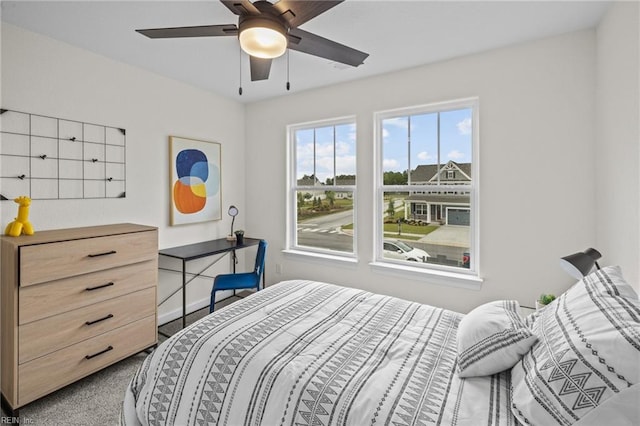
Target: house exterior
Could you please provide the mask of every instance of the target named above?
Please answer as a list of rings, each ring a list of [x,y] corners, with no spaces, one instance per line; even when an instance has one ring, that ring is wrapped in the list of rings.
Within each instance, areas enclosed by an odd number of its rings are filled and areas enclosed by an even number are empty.
[[[428,191],[411,191],[409,195],[405,200],[405,219],[421,220],[431,223],[436,222],[441,224],[469,226],[470,220],[470,192],[458,186],[471,184],[471,163],[458,163],[450,161],[444,165],[432,164],[428,165],[420,165],[410,172],[409,185],[450,185],[451,189],[443,190],[441,186]]]
[[[335,191],[335,199],[347,199],[353,197],[353,191],[341,189],[335,190],[334,187],[328,184],[326,185],[313,175],[305,175],[296,181],[298,187],[304,187],[305,191],[309,186],[309,192],[315,196],[319,196],[322,200],[325,196],[325,191]],[[348,186],[355,186],[356,182],[355,176],[351,175],[342,175],[337,177],[336,184],[341,187]],[[333,179],[331,179],[331,184],[333,183]]]

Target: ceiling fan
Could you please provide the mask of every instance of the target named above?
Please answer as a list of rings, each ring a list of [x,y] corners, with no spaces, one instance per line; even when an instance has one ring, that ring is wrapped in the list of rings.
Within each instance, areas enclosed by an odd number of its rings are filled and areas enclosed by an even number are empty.
[[[263,0],[252,2],[248,0],[219,0],[233,13],[239,16],[238,25],[232,24],[146,29],[137,29],[136,31],[150,38],[214,37],[223,36],[237,36],[241,47],[250,57],[251,81],[268,79],[272,60],[284,54],[287,48],[356,67],[362,64],[369,55],[365,53],[298,28],[299,26],[339,4],[344,0],[331,1],[327,0],[280,0],[274,3]]]

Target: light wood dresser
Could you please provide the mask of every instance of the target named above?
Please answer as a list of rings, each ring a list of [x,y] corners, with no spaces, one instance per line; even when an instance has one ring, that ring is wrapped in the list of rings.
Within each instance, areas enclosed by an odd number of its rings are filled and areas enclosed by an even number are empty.
[[[1,288],[0,337],[2,402],[15,416],[18,408],[118,361],[157,344],[157,311],[156,302],[158,246],[157,228],[133,224],[110,225],[35,232],[33,236],[1,237]]]

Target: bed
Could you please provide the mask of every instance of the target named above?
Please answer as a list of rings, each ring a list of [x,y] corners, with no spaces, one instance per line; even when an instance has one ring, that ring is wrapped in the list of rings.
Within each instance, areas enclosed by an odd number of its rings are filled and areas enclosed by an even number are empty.
[[[480,306],[466,316],[452,311],[326,283],[296,280],[279,283],[215,312],[172,336],[149,355],[133,377],[125,395],[121,415],[122,425],[329,425],[490,425],[551,424],[538,411],[549,412],[551,404],[545,399],[576,397],[556,376],[567,372],[567,368],[554,370],[552,365],[538,366],[538,362],[550,362],[544,355],[548,345],[543,332],[566,306],[566,293],[545,309],[523,320],[519,315],[517,301],[497,301]],[[633,351],[623,365],[609,358],[602,374],[579,378],[581,389],[590,389],[607,382],[600,396],[599,404],[637,386],[640,336],[638,325],[640,310],[634,291],[627,284],[622,295],[607,297],[607,307],[613,309],[615,321],[628,321],[626,345]],[[568,360],[577,339],[591,340],[582,330],[574,338],[562,335],[548,355],[557,358],[565,343],[571,348],[561,355]],[[565,408],[553,412],[554,422],[570,425],[577,409],[579,418],[592,410]],[[610,276],[605,273],[573,288],[599,287],[603,280],[611,291]],[[582,374],[577,368],[590,363],[579,361],[568,374]],[[540,374],[552,381],[543,385],[535,382]],[[556,359],[556,367],[566,360]]]

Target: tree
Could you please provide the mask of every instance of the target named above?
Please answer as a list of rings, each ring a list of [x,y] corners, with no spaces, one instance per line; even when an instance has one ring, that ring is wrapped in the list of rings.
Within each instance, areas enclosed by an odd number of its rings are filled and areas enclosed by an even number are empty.
[[[335,195],[336,195],[334,191],[327,190],[326,192],[325,190],[325,196],[329,203],[330,208],[332,208],[334,207]]]
[[[298,184],[300,185],[309,186],[314,186],[317,184],[321,184],[317,177],[316,178],[315,174],[308,175],[304,174],[302,178],[298,180]]]
[[[388,206],[387,211],[386,211],[390,219],[394,219],[393,218],[395,214],[394,200],[390,198]]]
[[[407,171],[399,172],[388,171],[383,173],[383,185],[406,185],[408,182],[408,176]]]
[[[338,185],[352,185],[354,184],[356,180],[356,176],[354,175],[346,175],[342,174],[344,175],[339,175],[335,177],[335,184]],[[325,182],[326,185],[334,185],[334,179],[332,178],[327,178]]]

